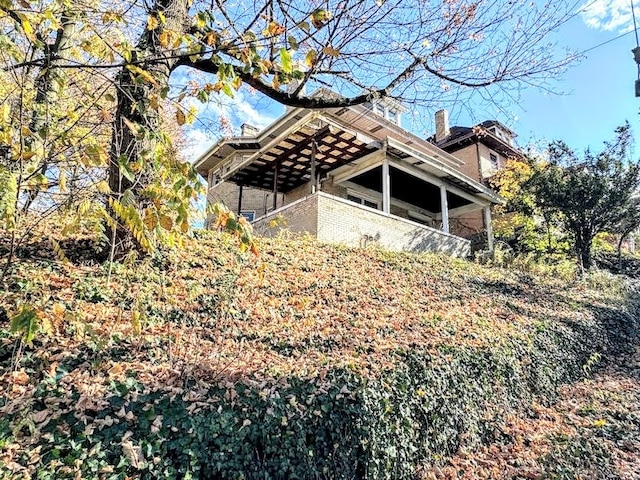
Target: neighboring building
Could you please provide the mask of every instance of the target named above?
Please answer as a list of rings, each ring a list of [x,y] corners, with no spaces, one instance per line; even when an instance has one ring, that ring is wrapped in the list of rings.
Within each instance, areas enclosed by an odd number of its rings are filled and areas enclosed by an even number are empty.
[[[285,220],[287,229],[314,234],[319,240],[356,246],[374,242],[391,249],[413,251],[436,250],[459,256],[470,255],[470,242],[456,229],[457,218],[475,210],[490,219],[491,205],[502,201],[491,189],[463,173],[464,162],[441,149],[401,128],[402,107],[390,100],[370,104],[318,111],[291,107],[284,115],[259,133],[244,126],[242,136],[222,139],[194,163],[199,173],[208,180],[208,202],[222,201],[231,209],[252,219],[255,230],[266,235],[276,231],[268,226],[277,215]],[[491,228],[487,232],[490,248],[492,244]]]
[[[522,158],[523,154],[518,148],[515,143],[516,134],[503,124],[495,120],[488,120],[472,127],[449,126],[447,110],[441,110],[435,113],[436,134],[428,139],[433,144],[458,158],[465,163],[459,168],[464,174],[489,187],[489,180],[497,171],[503,168],[509,158]],[[474,237],[486,230],[486,224],[485,217],[477,212],[470,212],[457,218],[457,227],[464,237]]]

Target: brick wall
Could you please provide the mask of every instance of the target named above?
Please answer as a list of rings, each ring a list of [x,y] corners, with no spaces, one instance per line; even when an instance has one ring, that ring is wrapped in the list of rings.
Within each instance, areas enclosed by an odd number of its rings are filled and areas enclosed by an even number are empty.
[[[318,206],[318,195],[311,195],[291,203],[277,210],[262,218],[257,219],[253,224],[254,232],[260,235],[269,237],[276,236],[280,231],[285,229],[293,232],[308,233],[317,236]],[[274,225],[270,225],[273,221]]]
[[[333,183],[333,177],[329,177],[322,181],[321,186],[321,191],[341,198],[347,198],[347,188],[342,185],[337,185]]]
[[[450,232],[455,235],[467,238],[480,234],[485,230],[484,221],[483,210],[477,210],[475,211],[469,212],[455,216],[450,216],[449,220],[450,226]]]
[[[255,218],[262,216],[273,209],[273,193],[262,189],[247,187],[243,187],[242,204],[242,211],[255,211]],[[224,182],[213,187],[209,187],[208,198],[209,203],[221,202],[236,214],[238,210],[239,192],[239,186],[230,182]],[[283,207],[285,195],[278,193],[277,204],[277,208]]]
[[[286,205],[294,202],[302,198],[303,198],[311,193],[311,187],[310,183],[306,183],[285,194],[284,203]]]
[[[491,176],[498,170],[505,167],[507,158],[481,143],[477,144],[470,145],[451,153],[456,157],[465,162],[465,164],[459,168],[460,171],[471,178],[482,183]],[[497,168],[493,167],[490,157],[491,152],[497,156]]]
[[[274,236],[284,229],[294,232],[305,232],[314,235],[321,241],[344,244],[352,247],[364,246],[375,243],[391,250],[418,252],[436,251],[464,258],[470,254],[470,241],[404,219],[400,219],[366,207],[354,205],[350,202],[324,193],[318,193],[296,201],[254,222],[254,231],[259,235]],[[275,227],[268,225],[277,218]]]
[[[317,236],[319,240],[334,243],[342,243],[349,246],[364,246],[375,243],[392,250],[417,252],[432,251],[446,253],[454,256],[465,257],[470,254],[470,243],[466,240],[408,220],[393,217],[380,211],[361,206],[356,206],[344,200],[327,195],[319,194],[318,209],[318,231]]]
[[[478,150],[476,144],[473,144],[451,153],[465,163],[458,169],[464,174],[477,181],[481,181],[479,160],[478,157]]]

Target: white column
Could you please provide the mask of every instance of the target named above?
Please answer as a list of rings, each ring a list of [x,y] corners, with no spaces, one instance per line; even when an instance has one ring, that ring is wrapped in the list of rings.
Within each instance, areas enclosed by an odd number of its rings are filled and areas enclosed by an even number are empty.
[[[447,233],[449,233],[449,223],[447,191],[444,185],[440,186],[441,206],[442,230]]]
[[[488,207],[484,207],[484,218],[486,229],[488,250],[493,253],[494,247],[494,241],[491,222],[491,206],[486,206]]]
[[[388,159],[385,157],[382,163],[382,205],[384,213],[390,213],[390,172]]]

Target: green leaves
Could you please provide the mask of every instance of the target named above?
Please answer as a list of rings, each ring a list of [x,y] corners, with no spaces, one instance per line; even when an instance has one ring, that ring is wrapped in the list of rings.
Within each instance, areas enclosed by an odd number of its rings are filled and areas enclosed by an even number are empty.
[[[119,171],[122,176],[131,182],[134,182],[136,174],[127,158],[122,156],[118,160]]]
[[[7,231],[12,231],[15,226],[16,220],[16,207],[18,188],[17,175],[6,167],[0,164],[0,220]]]
[[[250,250],[253,254],[257,256],[259,252],[253,236],[252,227],[246,219],[241,216],[236,218],[235,214],[228,209],[223,203],[215,203],[208,207],[210,211],[217,218],[212,228],[220,228],[240,239],[240,247],[241,251]]]
[[[40,329],[42,324],[38,314],[34,308],[28,305],[24,305],[15,315],[10,318],[10,331],[13,333],[20,333],[23,342],[29,345],[33,340]]]
[[[635,215],[635,202],[634,197],[640,187],[640,162],[626,162],[630,146],[629,128],[628,124],[616,131],[616,138],[601,152],[594,154],[587,151],[581,158],[563,142],[557,141],[549,145],[549,163],[538,163],[536,171],[527,182],[526,189],[532,194],[535,205],[545,219],[553,218],[562,229],[571,237],[574,249],[580,266],[587,269],[591,266],[591,251],[593,239],[599,232],[614,231]]]
[[[291,55],[289,51],[285,48],[280,48],[280,57],[282,69],[284,73],[291,74],[293,71],[293,65]]]
[[[318,29],[323,27],[332,17],[332,15],[330,11],[322,8],[318,8],[312,12],[310,18],[312,23],[314,27]]]

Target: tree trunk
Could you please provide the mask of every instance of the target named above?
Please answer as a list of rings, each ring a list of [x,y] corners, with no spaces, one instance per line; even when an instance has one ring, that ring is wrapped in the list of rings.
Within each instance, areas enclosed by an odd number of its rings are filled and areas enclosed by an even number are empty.
[[[152,75],[153,82],[143,78],[138,74],[125,67],[121,70],[116,79],[117,91],[117,106],[113,128],[108,173],[108,181],[113,199],[120,201],[125,191],[130,190],[138,203],[136,206],[139,212],[143,207],[139,193],[152,181],[152,168],[147,163],[155,160],[141,154],[154,151],[154,145],[157,141],[154,135],[160,124],[160,114],[157,106],[152,105],[151,100],[155,94],[157,99],[161,90],[168,87],[170,75],[177,65],[178,58],[171,58],[167,49],[162,47],[158,41],[158,36],[163,28],[173,32],[185,32],[189,25],[188,8],[189,0],[158,0],[150,13],[162,12],[167,22],[153,30],[146,30],[142,33],[132,54],[132,64]],[[112,255],[119,257],[140,246],[130,231],[122,226],[118,226],[113,233],[111,249]],[[138,174],[133,182],[124,176],[120,166],[138,164],[143,175]],[[112,217],[119,220],[111,210]]]
[[[593,236],[591,232],[585,229],[580,229],[576,232],[575,249],[580,267],[585,270],[589,270],[592,265],[592,260],[591,251]]]
[[[77,29],[76,19],[66,12],[61,17],[61,26],[57,33],[55,42],[51,44],[44,44],[43,49],[46,62],[39,70],[34,83],[36,90],[34,101],[33,115],[28,128],[35,134],[26,142],[30,150],[35,150],[35,142],[45,143],[48,137],[47,130],[53,120],[48,113],[50,109],[57,105],[59,101],[59,94],[53,87],[53,82],[58,74],[57,67],[64,62],[65,54],[73,46],[72,41]],[[30,207],[37,197],[39,190],[29,190],[22,209],[23,213],[27,213]],[[32,175],[40,174],[45,175],[50,167],[51,158],[43,157],[39,166]],[[45,144],[43,150],[47,150]]]

